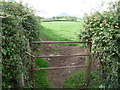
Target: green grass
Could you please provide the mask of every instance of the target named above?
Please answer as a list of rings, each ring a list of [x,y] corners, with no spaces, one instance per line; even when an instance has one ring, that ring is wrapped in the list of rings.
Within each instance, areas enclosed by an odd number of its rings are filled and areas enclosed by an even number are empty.
[[[41,30],[41,34],[43,34],[48,40],[57,41],[79,41],[79,37],[78,36],[81,29],[82,31],[83,27],[83,22],[81,19],[81,22],[42,22],[43,29]],[[71,44],[63,44],[66,45],[79,45],[77,44],[73,44],[69,43]]]
[[[64,87],[65,88],[85,88],[85,75],[84,71],[80,71],[78,72],[77,72],[73,74],[69,77],[68,78],[65,82]],[[100,82],[100,78],[97,74],[96,72],[92,72],[90,78],[91,78],[90,83],[88,87],[89,88],[99,88]]]
[[[43,70],[39,71],[35,71],[35,88],[50,88],[51,86],[51,85],[48,80],[47,73],[47,71],[46,70]],[[41,68],[48,67],[49,66],[47,61],[45,59],[39,58],[35,60],[37,67],[37,68]]]

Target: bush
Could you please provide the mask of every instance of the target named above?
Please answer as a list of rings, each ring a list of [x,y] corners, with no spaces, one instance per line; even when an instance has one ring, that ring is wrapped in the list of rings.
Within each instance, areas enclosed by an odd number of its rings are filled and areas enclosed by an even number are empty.
[[[3,16],[2,21],[2,87],[5,88],[16,88],[31,87],[31,82],[29,76],[30,60],[29,62],[28,55],[27,56],[25,52],[29,48],[27,45],[27,40],[39,39],[39,35],[38,31],[39,29],[38,24],[39,24],[37,20],[35,15],[34,14],[32,9],[28,8],[27,7],[20,4],[12,1],[13,2],[0,1],[1,7],[0,14]]]
[[[118,3],[113,3],[108,11],[104,11],[103,13],[97,12],[96,12],[90,16],[86,16],[85,21],[85,26],[84,24],[85,30],[80,35],[80,39],[89,41],[88,40],[92,41],[92,54],[98,58],[100,63],[100,68],[102,76],[102,80],[101,84],[108,88],[108,87],[112,88],[116,88],[120,87],[119,77],[120,75],[120,42],[120,23],[120,8],[118,8]]]

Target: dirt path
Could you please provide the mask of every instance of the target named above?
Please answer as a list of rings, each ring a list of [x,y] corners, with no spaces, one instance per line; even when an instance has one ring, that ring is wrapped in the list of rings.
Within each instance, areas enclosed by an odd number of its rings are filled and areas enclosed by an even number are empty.
[[[83,49],[78,46],[64,46],[54,45],[48,44],[50,45],[43,44],[45,45],[41,45],[40,51],[41,50],[43,55],[65,55],[80,54],[85,54],[85,49]],[[73,74],[73,73],[81,70],[85,68],[82,67],[78,67],[80,68],[70,68],[66,69],[50,70],[48,72],[48,76],[49,80],[52,85],[52,88],[63,88],[65,80],[69,77],[69,75]],[[83,65],[85,64],[85,57],[81,56],[83,57],[67,57],[51,58],[47,58],[47,59],[49,62],[50,67],[54,67],[67,66]],[[95,70],[97,65],[95,64],[97,64],[96,61],[93,61],[93,65],[92,69]]]

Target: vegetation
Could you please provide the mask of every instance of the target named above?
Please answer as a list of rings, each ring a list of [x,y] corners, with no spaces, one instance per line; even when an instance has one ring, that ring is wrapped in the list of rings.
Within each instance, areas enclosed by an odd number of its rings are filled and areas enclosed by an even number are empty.
[[[81,40],[82,40],[92,41],[92,54],[98,58],[99,59],[100,67],[100,72],[101,70],[100,76],[102,76],[101,83],[101,85],[107,88],[119,88],[120,86],[120,52],[120,15],[120,8],[118,7],[118,3],[111,3],[111,5],[108,11],[105,11],[101,13],[100,12],[96,12],[94,13],[90,16],[86,16],[85,19],[84,23],[85,31],[83,31],[80,35]]]
[[[28,55],[26,55],[25,51],[27,51],[27,49],[31,49],[27,46],[27,40],[31,40],[38,39],[39,41],[39,28],[40,26],[36,17],[34,14],[34,11],[26,6],[24,6],[19,3],[17,3],[13,1],[12,2],[8,1],[9,2],[4,1],[0,1],[0,5],[2,5],[0,11],[1,16],[0,18],[2,18],[2,55],[2,87],[5,88],[16,88],[31,87],[31,82],[29,76],[30,60],[28,59]]]
[[[74,16],[55,16],[51,18],[43,18],[42,21],[45,22],[58,21],[74,21],[74,22],[78,21],[79,18]]]
[[[84,32],[82,29],[83,21],[77,22],[42,22],[42,28],[40,23],[41,21],[41,17],[37,16],[34,15],[34,10],[13,1],[12,2],[0,1],[1,8],[0,11],[0,21],[2,18],[2,38],[1,36],[2,44],[1,42],[2,48],[1,50],[2,54],[2,87],[5,88],[22,88],[26,87],[32,88],[31,84],[32,84],[30,77],[29,78],[30,60],[28,59],[28,55],[24,52],[31,48],[27,46],[27,40],[31,41],[32,40],[40,40],[40,38],[43,34],[43,37],[47,37],[48,40],[59,41],[77,41],[80,39],[77,37],[80,30],[82,31],[80,35],[79,35],[81,40],[92,41],[92,55],[97,57],[99,59],[100,65],[100,69],[101,73],[99,73],[99,76],[95,73],[92,72],[91,77],[91,81],[89,85],[90,88],[95,88],[100,86],[104,86],[106,88],[120,88],[120,9],[117,3],[111,4],[111,5],[110,9],[101,13],[100,12],[96,12],[89,16],[85,17],[84,25],[85,29]],[[78,72],[68,78],[65,83],[65,88],[81,88],[85,87],[84,84],[84,72]],[[36,87],[41,88],[48,88],[50,87],[50,83],[48,81],[46,77],[47,71],[37,71],[39,72],[35,72],[35,75]],[[43,59],[36,59],[36,67],[40,68],[43,67],[47,67],[49,66],[47,61]],[[59,21],[76,21],[76,17],[53,17],[52,20],[54,21],[58,20]],[[66,45],[79,45],[77,44],[63,44]]]
[[[50,84],[47,77],[47,71],[46,70],[42,70],[40,71],[36,71],[35,74],[35,84],[36,88],[50,88],[51,85]],[[45,68],[49,66],[48,63],[49,62],[44,59],[41,59],[39,58],[35,60],[37,67],[38,68]]]
[[[81,71],[77,72],[69,76],[69,78],[65,81],[64,88],[80,88],[81,89],[86,88],[85,84],[85,75],[84,71]],[[100,82],[99,83],[100,78],[97,74],[96,72],[92,72],[90,78],[91,76],[91,79],[88,87],[87,88],[99,88]]]
[[[40,31],[43,36],[44,34],[45,38],[46,36],[48,40],[57,41],[79,41],[78,35],[80,31],[80,28],[82,31],[83,26],[82,28],[83,22],[83,21],[79,22],[42,22],[43,29]],[[77,44],[61,44],[64,45],[79,45]]]

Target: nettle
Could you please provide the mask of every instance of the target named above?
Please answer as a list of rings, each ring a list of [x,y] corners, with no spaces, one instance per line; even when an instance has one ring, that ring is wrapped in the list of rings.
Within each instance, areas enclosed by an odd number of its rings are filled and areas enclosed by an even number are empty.
[[[28,8],[27,7],[15,2],[7,2],[1,1],[0,3],[2,6],[1,11],[0,9],[0,14],[3,14],[1,15],[6,17],[4,18],[2,18],[2,54],[2,87],[4,88],[8,88],[31,87],[30,82],[29,74],[30,62],[28,58],[28,55],[26,55],[25,50],[26,52],[28,48],[27,45],[27,40],[39,39],[39,29],[38,24],[39,26],[38,20],[37,22],[36,17],[33,12],[32,9]]]
[[[112,4],[110,5],[114,7],[110,7],[109,11],[105,11],[102,13],[96,12],[90,16],[86,16],[85,18],[84,25],[85,29],[80,35],[80,39],[84,40],[88,40],[92,41],[92,54],[99,59],[101,75],[103,77],[101,77],[102,79],[101,84],[106,87],[111,87],[113,88],[120,87],[120,67],[120,33],[120,11],[117,4]]]

